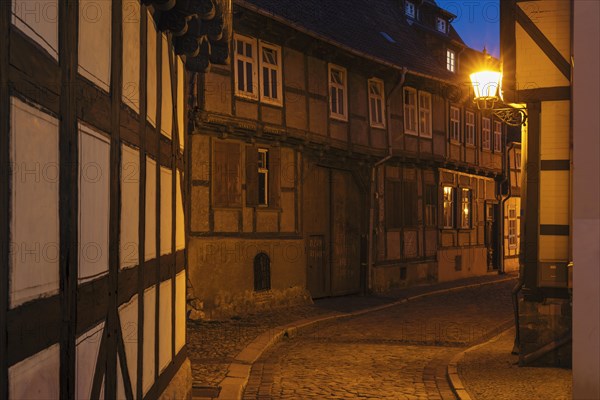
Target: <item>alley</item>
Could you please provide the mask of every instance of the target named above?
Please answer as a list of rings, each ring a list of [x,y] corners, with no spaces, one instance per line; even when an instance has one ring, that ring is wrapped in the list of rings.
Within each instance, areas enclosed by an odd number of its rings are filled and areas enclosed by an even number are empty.
[[[254,364],[243,399],[324,399],[328,398],[427,399],[454,399],[445,377],[445,368],[451,357],[465,347],[497,333],[510,323],[512,315],[510,293],[514,280],[500,283],[424,297],[379,311],[352,318],[323,323],[300,335],[281,342],[266,353]]]

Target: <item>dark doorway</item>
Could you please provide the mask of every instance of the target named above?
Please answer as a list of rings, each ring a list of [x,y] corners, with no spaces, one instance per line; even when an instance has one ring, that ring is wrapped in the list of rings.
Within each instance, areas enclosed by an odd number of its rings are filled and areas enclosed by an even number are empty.
[[[254,261],[254,291],[261,291],[268,290],[271,288],[270,275],[270,260],[267,254],[263,253],[260,253],[255,256]]]
[[[487,251],[487,260],[488,270],[498,270],[499,268],[500,251],[499,246],[499,221],[500,223],[499,206],[497,203],[489,202],[485,202],[485,243]]]

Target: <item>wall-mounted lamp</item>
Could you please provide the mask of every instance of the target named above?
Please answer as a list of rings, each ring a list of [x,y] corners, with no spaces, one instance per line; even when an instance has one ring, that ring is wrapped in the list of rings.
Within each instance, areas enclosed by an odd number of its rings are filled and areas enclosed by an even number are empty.
[[[527,115],[524,109],[511,107],[511,106],[503,102],[501,84],[502,86],[502,73],[498,71],[488,70],[483,70],[471,74],[470,77],[474,91],[474,101],[477,105],[478,109],[490,111],[505,123],[511,126],[522,126],[526,121]]]

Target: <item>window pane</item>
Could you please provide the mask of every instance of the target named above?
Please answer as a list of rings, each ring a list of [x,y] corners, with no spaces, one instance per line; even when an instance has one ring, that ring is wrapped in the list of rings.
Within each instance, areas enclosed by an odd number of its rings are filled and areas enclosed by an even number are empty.
[[[342,89],[338,89],[338,102],[339,104],[338,111],[340,114],[344,114],[345,112],[345,108],[343,96],[343,91]]]
[[[238,40],[237,43],[236,48],[237,54],[243,55],[244,53],[243,54],[244,49],[244,45],[242,41]]]
[[[331,89],[331,109],[332,113],[338,113],[337,100],[337,91],[333,86]]]
[[[246,44],[246,56],[252,58],[253,56],[252,45],[250,44]]]
[[[237,86],[239,91],[243,91],[245,90],[244,79],[244,62],[240,60],[238,60],[237,65],[237,74],[238,82]]]
[[[269,91],[270,90],[269,77],[269,71],[265,66],[263,69],[263,92],[266,97],[271,97],[271,95]]]
[[[278,85],[277,78],[277,71],[275,70],[271,70],[271,97],[275,99],[277,99],[278,95],[277,86]]]
[[[246,63],[246,84],[247,86],[246,91],[250,93],[254,93],[253,82],[253,65],[250,63]]]

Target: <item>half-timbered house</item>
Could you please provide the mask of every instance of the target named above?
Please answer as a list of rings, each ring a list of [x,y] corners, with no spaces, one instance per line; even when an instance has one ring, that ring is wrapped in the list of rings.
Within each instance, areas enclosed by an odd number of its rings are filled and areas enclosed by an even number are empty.
[[[186,66],[203,71],[210,62],[228,61],[228,35],[222,32],[230,8],[225,1],[106,0],[44,1],[13,0],[0,2],[0,266],[0,399],[48,399],[185,398],[191,394],[191,372],[186,350],[186,247],[185,202]]]
[[[443,281],[484,274],[500,269],[500,239],[501,207],[498,187],[504,171],[505,127],[490,115],[483,115],[469,99],[469,72],[481,66],[486,56],[467,47],[451,25],[453,15],[437,6],[435,1],[311,1],[233,0],[232,66],[214,66],[208,74],[200,75],[195,86],[195,125],[191,134],[189,276],[198,309],[208,317],[229,316],[265,307],[303,301],[307,296],[318,297],[382,290],[422,282]]]

